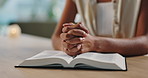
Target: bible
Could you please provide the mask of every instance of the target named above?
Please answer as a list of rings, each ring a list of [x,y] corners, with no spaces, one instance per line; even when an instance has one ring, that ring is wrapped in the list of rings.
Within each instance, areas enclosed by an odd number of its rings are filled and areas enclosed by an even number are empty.
[[[15,67],[41,67],[58,68],[73,68],[78,69],[76,68],[81,69],[81,68],[84,69],[93,69],[114,70],[127,70],[126,63],[126,58],[117,53],[103,53],[89,52],[80,54],[74,57],[67,55],[65,52],[52,50],[46,50],[38,54],[27,59]]]

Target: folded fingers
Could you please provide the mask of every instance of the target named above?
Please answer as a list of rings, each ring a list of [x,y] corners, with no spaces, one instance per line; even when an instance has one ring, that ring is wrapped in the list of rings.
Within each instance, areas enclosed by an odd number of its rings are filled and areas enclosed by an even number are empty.
[[[77,44],[79,45],[73,46],[73,48],[64,47],[63,49],[65,53],[66,52],[68,55],[72,56],[75,56],[81,53],[80,51],[81,49],[81,44]]]
[[[79,29],[73,29],[67,32],[67,33],[74,36],[79,36],[84,37],[88,34],[84,31]]]
[[[86,32],[86,33],[90,33],[89,32],[85,26],[84,26],[80,23],[76,24],[72,23],[65,23],[67,24],[63,24],[63,27],[62,32],[66,33],[71,30],[74,29],[80,29]]]
[[[75,37],[73,35],[66,33],[61,33],[60,36],[61,39],[64,40],[69,39]]]
[[[65,42],[63,42],[63,47],[66,47],[64,48],[70,49],[78,45],[76,44],[69,44]]]
[[[71,44],[78,44],[83,42],[84,38],[78,37],[76,37],[71,39],[65,40],[66,43]]]

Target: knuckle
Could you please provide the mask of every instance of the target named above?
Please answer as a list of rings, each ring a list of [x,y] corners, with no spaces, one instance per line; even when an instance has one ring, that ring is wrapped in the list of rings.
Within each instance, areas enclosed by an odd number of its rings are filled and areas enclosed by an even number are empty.
[[[61,33],[60,36],[60,38],[63,38],[63,33]]]
[[[65,49],[67,47],[67,43],[65,42],[62,43],[62,44]]]
[[[63,27],[62,32],[66,33],[67,32],[71,29],[67,26],[68,27]]]
[[[61,35],[60,33],[60,38],[65,39],[67,39],[73,37],[72,35],[66,33],[62,33]]]
[[[62,32],[65,32],[66,31],[66,27],[63,27],[62,30]]]
[[[61,33],[60,36],[60,38],[64,39],[65,37],[65,33]]]
[[[73,29],[68,32],[70,34],[71,34],[75,32],[75,29]]]

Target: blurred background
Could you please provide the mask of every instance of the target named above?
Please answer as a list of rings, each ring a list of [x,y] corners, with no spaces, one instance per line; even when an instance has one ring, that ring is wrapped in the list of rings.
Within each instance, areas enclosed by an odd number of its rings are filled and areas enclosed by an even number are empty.
[[[20,27],[22,31],[22,33],[30,34],[45,37],[50,38],[53,32],[56,25],[60,18],[65,4],[65,0],[0,0],[0,36],[6,36],[8,31],[7,28],[8,30],[9,25],[14,24],[18,24]]]

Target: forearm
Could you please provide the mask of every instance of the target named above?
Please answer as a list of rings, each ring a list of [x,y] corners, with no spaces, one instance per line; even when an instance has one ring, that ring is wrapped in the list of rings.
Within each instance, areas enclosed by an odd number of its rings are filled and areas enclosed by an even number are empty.
[[[77,9],[75,3],[71,0],[66,0],[66,4],[63,12],[60,20],[57,25],[54,33],[53,36],[58,36],[59,37],[62,32],[63,24],[65,23],[74,22],[75,17],[77,13]]]
[[[62,50],[61,39],[60,37],[56,36],[52,36],[51,40],[52,38],[52,45],[55,50]]]
[[[63,25],[64,23],[73,22],[75,18],[75,16],[77,12],[76,7],[73,1],[71,0],[66,0],[66,4],[61,18],[57,25],[55,30],[52,36],[52,42],[53,48],[57,50],[61,50],[61,48],[62,48],[60,35],[62,32]]]
[[[99,51],[104,52],[116,52],[125,56],[130,56],[143,55],[148,53],[148,37],[146,36],[140,36],[142,37],[138,37],[133,39],[120,39],[108,38],[104,38],[96,37],[95,41],[95,45],[98,47],[94,48],[97,50],[95,51],[101,52]]]

